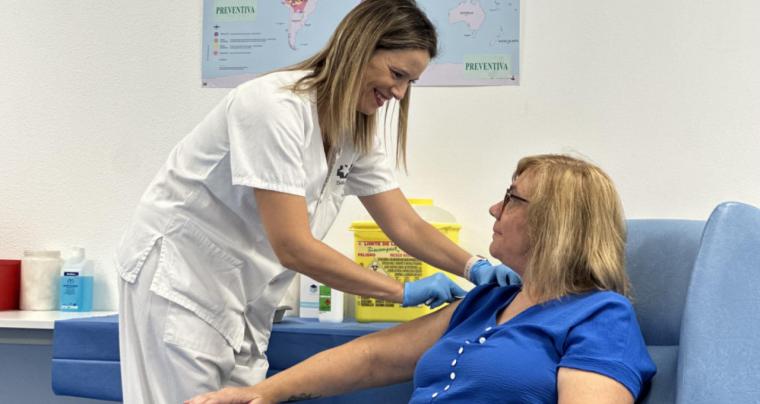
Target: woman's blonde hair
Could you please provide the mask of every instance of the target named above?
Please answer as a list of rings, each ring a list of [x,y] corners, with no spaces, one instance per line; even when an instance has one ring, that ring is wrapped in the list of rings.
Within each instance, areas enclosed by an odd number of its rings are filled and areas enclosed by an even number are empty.
[[[524,158],[519,161],[513,179],[523,175],[528,177],[533,188],[529,196],[528,215],[529,238],[531,247],[529,261],[525,273],[526,286],[531,296],[542,302],[572,294],[587,292],[593,290],[610,290],[630,298],[630,286],[625,267],[625,247],[626,231],[622,204],[612,181],[600,168],[590,163],[564,155],[539,155]]]
[[[434,26],[413,0],[364,0],[351,11],[340,23],[325,47],[315,55],[287,69],[312,71],[297,82],[292,89],[301,92],[316,90],[318,115],[326,149],[338,144],[347,136],[353,136],[353,142],[361,153],[369,152],[376,129],[376,118],[362,114],[357,110],[364,70],[376,50],[395,50],[418,49],[427,51],[431,59],[437,55],[437,34]],[[400,103],[397,132],[396,161],[405,165],[408,112],[411,87],[410,85]]]

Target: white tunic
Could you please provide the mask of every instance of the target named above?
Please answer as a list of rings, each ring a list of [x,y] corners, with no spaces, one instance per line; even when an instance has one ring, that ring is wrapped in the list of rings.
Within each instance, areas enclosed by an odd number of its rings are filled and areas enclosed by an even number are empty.
[[[120,277],[130,284],[136,280],[146,258],[156,244],[161,246],[160,259],[150,289],[161,296],[190,310],[221,333],[236,352],[240,349],[247,321],[260,354],[266,352],[274,311],[295,273],[280,265],[266,237],[259,215],[252,187],[305,196],[311,230],[315,238],[322,239],[334,220],[345,195],[366,196],[398,187],[377,135],[371,151],[362,157],[349,142],[338,148],[330,166],[324,151],[314,96],[295,94],[286,88],[306,72],[277,72],[245,83],[229,93],[192,132],[177,145],[142,197],[129,227],[115,254]]]

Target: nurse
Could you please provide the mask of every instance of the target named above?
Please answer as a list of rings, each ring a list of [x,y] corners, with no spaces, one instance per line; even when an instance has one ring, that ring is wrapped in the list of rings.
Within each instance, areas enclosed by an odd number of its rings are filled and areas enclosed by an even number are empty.
[[[428,304],[435,307],[465,293],[442,274],[403,285],[382,274],[365,269],[320,241],[334,221],[345,195],[356,195],[387,235],[410,255],[479,283],[510,282],[511,271],[503,266],[495,267],[459,248],[418,216],[399,190],[376,132],[376,111],[388,102],[399,102],[397,157],[404,162],[410,84],[420,76],[437,50],[436,30],[421,10],[410,0],[364,0],[344,18],[323,51],[295,66],[246,82],[229,93],[171,152],[166,162],[143,195],[115,256],[120,278],[120,347],[124,401],[128,403],[177,403],[194,395],[228,386],[252,385],[264,379],[267,369],[266,353],[274,311],[297,271],[344,292],[411,305]]]

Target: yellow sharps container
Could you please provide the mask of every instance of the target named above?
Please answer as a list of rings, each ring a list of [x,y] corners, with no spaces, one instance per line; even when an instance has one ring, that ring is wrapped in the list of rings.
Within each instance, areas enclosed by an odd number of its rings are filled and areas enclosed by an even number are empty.
[[[354,221],[349,229],[354,232],[354,238],[355,262],[368,270],[380,272],[395,279],[400,282],[414,281],[431,275],[440,270],[414,258],[403,251],[388,238],[374,221]],[[356,320],[360,322],[402,322],[411,320],[434,311],[423,305],[416,307],[403,307],[399,304],[384,300],[359,296],[355,297],[355,312]],[[461,227],[450,213],[433,205],[432,199],[410,199],[409,201],[421,217],[427,221],[451,240],[458,244],[458,235]],[[441,271],[452,279],[461,284],[464,280],[445,271]]]

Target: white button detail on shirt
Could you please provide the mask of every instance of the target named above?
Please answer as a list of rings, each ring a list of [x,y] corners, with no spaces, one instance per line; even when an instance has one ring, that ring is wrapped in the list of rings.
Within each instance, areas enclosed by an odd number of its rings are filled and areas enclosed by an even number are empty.
[[[471,341],[467,340],[466,339],[465,344],[470,344],[470,342]]]
[[[478,340],[480,344],[482,344],[486,342],[486,338],[484,337],[480,337],[479,340]]]
[[[461,355],[463,352],[464,348],[462,347],[460,347],[458,351],[458,355],[459,354]]]
[[[436,398],[437,397],[439,393],[437,392],[436,392],[432,394],[432,398]]]
[[[450,377],[451,380],[453,380],[457,377],[456,376],[455,372],[451,372]]]
[[[486,328],[485,331],[487,332],[491,330],[493,328],[490,326]]]
[[[451,365],[452,367],[456,366],[457,362],[457,359],[454,359],[451,363]]]
[[[448,391],[450,387],[450,385],[446,385],[444,388],[444,391]]]

